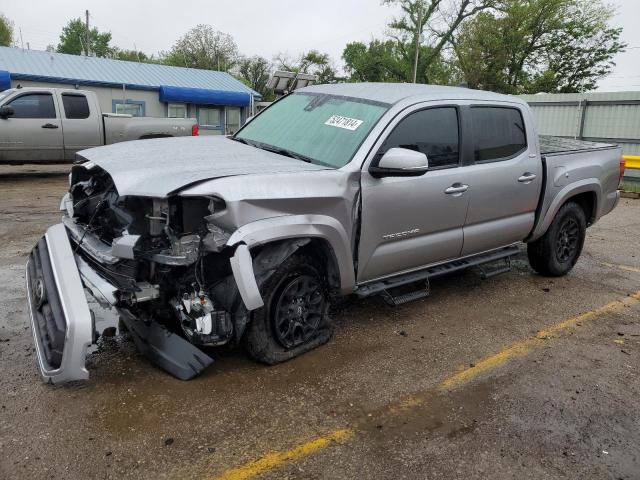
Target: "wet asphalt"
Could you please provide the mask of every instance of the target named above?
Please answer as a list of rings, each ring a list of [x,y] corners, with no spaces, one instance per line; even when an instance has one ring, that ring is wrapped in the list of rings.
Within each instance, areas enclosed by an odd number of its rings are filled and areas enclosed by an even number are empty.
[[[148,363],[126,336],[103,338],[88,362],[90,381],[66,386],[44,386],[36,370],[24,290],[24,266],[28,252],[47,226],[59,221],[58,204],[67,184],[65,177],[0,179],[0,478],[212,478],[273,451],[284,451],[337,429],[350,428],[354,437],[293,461],[284,461],[264,471],[261,478],[402,478],[415,479],[547,478],[640,479],[640,303],[587,318],[529,353],[492,368],[453,389],[437,389],[445,379],[546,328],[640,291],[640,200],[623,199],[615,211],[589,230],[583,257],[569,276],[553,280],[533,274],[522,254],[509,273],[483,281],[475,270],[433,281],[431,297],[392,309],[376,298],[348,302],[335,314],[336,332],[329,344],[286,364],[268,367],[251,362],[240,349],[225,348],[209,351],[216,361],[201,377],[189,382],[178,381]],[[403,400],[417,395],[425,401],[410,408],[395,408]],[[98,316],[108,320],[110,312],[98,312]]]

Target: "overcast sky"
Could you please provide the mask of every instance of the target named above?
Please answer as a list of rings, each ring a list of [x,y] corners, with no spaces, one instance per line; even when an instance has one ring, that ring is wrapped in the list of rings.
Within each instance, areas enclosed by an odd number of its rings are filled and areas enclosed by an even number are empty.
[[[380,0],[324,0],[320,3],[297,0],[201,0],[165,1],[153,0],[0,0],[0,11],[14,21],[18,38],[21,29],[25,49],[28,41],[31,49],[45,49],[48,44],[57,44],[60,31],[70,18],[83,17],[85,9],[89,9],[91,24],[113,35],[113,44],[121,48],[141,50],[149,54],[169,49],[176,39],[198,23],[206,23],[233,36],[242,54],[249,55],[257,54],[270,59],[282,52],[294,56],[303,51],[313,48],[329,53],[339,67],[340,57],[346,42],[358,40],[366,41],[383,35],[387,21],[396,13],[396,9],[381,5]],[[612,75],[600,82],[600,91],[640,90],[640,30],[637,23],[640,16],[640,0],[609,0],[619,8],[613,23],[624,28],[622,39],[630,45],[627,52],[616,57],[617,66]]]

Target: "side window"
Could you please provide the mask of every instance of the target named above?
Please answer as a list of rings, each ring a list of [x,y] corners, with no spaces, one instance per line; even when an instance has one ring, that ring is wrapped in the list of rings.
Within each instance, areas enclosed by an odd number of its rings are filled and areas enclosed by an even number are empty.
[[[34,119],[49,119],[56,118],[56,113],[52,95],[48,93],[38,93],[36,94],[25,94],[13,100],[7,105],[13,108],[14,112],[11,118]]]
[[[89,105],[86,96],[78,94],[62,94],[62,100],[66,119],[85,119],[90,116]]]
[[[474,161],[495,161],[509,158],[526,150],[527,144],[524,123],[520,110],[514,108],[492,107],[472,107],[471,111],[474,133]]]
[[[442,107],[423,110],[411,114],[399,122],[386,140],[378,153],[381,157],[389,148],[405,148],[421,152],[427,155],[430,168],[437,168],[457,166],[459,162],[459,133],[457,108],[451,107]]]
[[[145,101],[136,101],[128,99],[126,101],[120,100],[112,100],[112,109],[113,113],[120,114],[128,114],[134,117],[141,117],[145,116]]]
[[[168,118],[187,118],[187,108],[186,104],[179,104],[169,103],[168,105],[167,114]]]

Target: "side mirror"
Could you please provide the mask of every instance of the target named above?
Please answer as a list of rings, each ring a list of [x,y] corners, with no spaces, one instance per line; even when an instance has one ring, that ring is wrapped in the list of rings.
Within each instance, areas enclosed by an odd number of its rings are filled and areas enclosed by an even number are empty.
[[[385,153],[376,166],[369,166],[369,173],[376,178],[380,178],[390,176],[418,176],[422,175],[428,171],[428,159],[425,154],[408,149],[402,148],[391,148]]]
[[[14,109],[11,107],[6,106],[2,106],[1,108],[0,106],[0,118],[5,119],[9,117],[14,115]]]

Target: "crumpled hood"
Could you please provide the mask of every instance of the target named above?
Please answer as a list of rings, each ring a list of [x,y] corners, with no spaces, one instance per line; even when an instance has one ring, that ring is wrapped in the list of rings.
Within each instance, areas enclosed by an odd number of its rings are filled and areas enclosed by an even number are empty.
[[[327,168],[262,150],[219,136],[162,138],[119,143],[107,146],[89,149],[78,153],[78,157],[90,161],[110,174],[120,195],[161,197],[206,180],[239,175],[288,173],[323,170]]]

